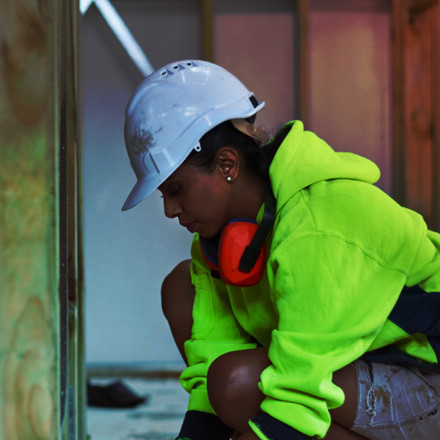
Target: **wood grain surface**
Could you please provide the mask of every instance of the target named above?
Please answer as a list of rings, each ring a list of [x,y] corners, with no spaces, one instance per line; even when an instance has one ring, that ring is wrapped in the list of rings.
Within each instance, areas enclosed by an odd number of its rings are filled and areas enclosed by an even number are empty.
[[[56,159],[58,145],[57,118],[59,93],[57,89],[58,53],[56,40],[57,8],[54,0],[4,0],[0,5],[0,261],[0,440],[53,440],[58,438],[59,426],[59,364],[58,269],[57,184]]]

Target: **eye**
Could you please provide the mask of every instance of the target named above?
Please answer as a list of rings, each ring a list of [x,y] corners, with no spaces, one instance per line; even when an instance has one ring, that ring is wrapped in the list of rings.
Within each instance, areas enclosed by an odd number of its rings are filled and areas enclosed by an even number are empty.
[[[179,185],[173,188],[169,191],[169,195],[172,197],[179,195],[182,189],[181,185]]]
[[[180,194],[182,190],[182,186],[180,184],[176,184],[160,190],[161,192],[161,197],[162,199],[165,197],[174,197],[179,195]]]

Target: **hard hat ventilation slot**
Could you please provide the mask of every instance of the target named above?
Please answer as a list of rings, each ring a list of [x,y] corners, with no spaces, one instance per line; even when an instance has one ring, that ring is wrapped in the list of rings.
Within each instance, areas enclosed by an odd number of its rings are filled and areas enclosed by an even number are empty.
[[[251,95],[249,98],[250,101],[254,108],[258,107],[259,104],[257,100],[254,95]]]
[[[196,62],[192,61],[186,61],[185,64],[190,67],[198,67],[198,64]]]
[[[165,70],[161,72],[162,77],[166,77],[174,75],[174,72],[170,71],[172,70],[166,69]]]
[[[192,67],[197,67],[196,63],[192,61],[188,61],[181,64],[175,64],[166,69],[165,69],[161,72],[161,76],[163,77],[167,77],[170,75],[172,75],[177,71],[185,70],[187,67],[185,66]]]
[[[187,68],[184,65],[180,64],[176,64],[172,66],[172,67],[174,71],[179,71],[184,70]]]
[[[174,72],[168,69],[166,69],[161,72],[161,76],[165,78],[166,77],[174,75]]]

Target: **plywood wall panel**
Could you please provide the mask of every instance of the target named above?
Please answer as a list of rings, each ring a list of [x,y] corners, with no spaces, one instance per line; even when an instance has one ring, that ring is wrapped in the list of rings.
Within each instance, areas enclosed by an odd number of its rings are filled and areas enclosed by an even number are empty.
[[[5,440],[26,439],[53,439],[57,436],[59,415],[58,396],[58,327],[56,210],[54,105],[55,85],[52,45],[55,36],[53,27],[55,10],[50,2],[7,1],[0,5],[0,15],[3,19],[1,36],[0,81],[1,110],[0,115],[0,205],[0,320],[1,326],[0,353],[0,438]]]
[[[68,68],[66,61],[67,49],[64,43],[74,41],[71,35],[67,37],[62,9],[73,2],[60,3],[55,0],[5,0],[0,5],[0,133],[0,402],[0,440],[53,440],[59,438],[61,417],[60,383],[63,373],[60,361],[60,319],[59,282],[61,269],[59,261],[59,210],[60,202],[59,181],[60,122],[67,102],[62,99],[61,78]]]

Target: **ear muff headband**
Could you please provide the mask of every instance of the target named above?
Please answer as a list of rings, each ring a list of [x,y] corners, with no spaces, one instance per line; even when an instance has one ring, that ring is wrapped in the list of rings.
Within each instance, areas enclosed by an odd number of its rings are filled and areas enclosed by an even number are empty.
[[[273,225],[275,217],[276,206],[276,202],[269,182],[265,186],[265,207],[262,219],[259,226],[256,231],[250,244],[246,248],[241,257],[239,268],[242,272],[249,272],[255,264],[262,248],[265,243],[265,240]]]
[[[206,239],[200,236],[200,244],[203,256],[208,265],[213,271],[213,276],[219,277],[227,284],[239,286],[250,286],[258,283],[264,274],[266,259],[266,251],[265,240],[273,225],[275,217],[276,203],[269,182],[265,190],[265,207],[261,223],[257,224],[254,220],[242,219],[233,219],[225,226],[220,235],[212,239]]]

